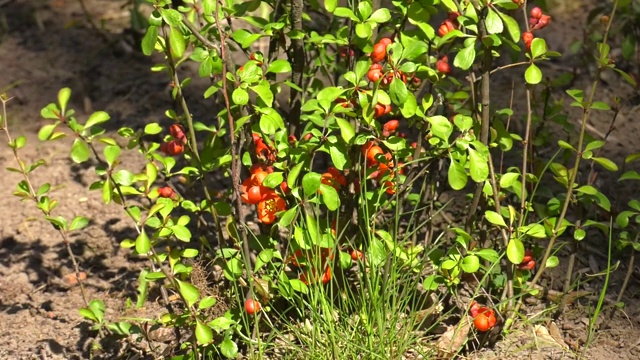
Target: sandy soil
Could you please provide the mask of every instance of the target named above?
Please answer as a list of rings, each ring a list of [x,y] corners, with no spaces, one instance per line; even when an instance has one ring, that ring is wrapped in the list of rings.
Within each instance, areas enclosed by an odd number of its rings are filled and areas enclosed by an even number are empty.
[[[120,241],[133,235],[133,229],[117,205],[103,206],[99,193],[86,193],[85,188],[96,179],[92,169],[73,165],[68,158],[69,139],[44,145],[36,140],[37,129],[46,122],[39,117],[40,109],[55,98],[59,87],[70,86],[74,91],[72,105],[81,115],[98,109],[107,111],[113,119],[111,131],[125,124],[135,128],[151,121],[163,121],[163,112],[170,100],[167,81],[163,75],[150,72],[152,60],[131,49],[130,35],[119,30],[127,27],[128,13],[116,2],[105,0],[87,0],[95,17],[104,20],[113,42],[108,44],[93,31],[83,26],[83,15],[77,3],[69,0],[43,1],[14,0],[9,2],[0,1],[0,89],[15,97],[9,104],[8,117],[13,135],[26,134],[29,144],[20,154],[27,163],[43,157],[47,164],[33,174],[32,181],[37,185],[50,181],[53,188],[51,195],[60,201],[59,214],[70,218],[76,215],[86,215],[93,221],[86,230],[72,237],[72,248],[87,275],[87,297],[101,299],[106,303],[108,320],[116,320],[123,316],[136,317],[153,316],[159,312],[151,300],[147,309],[126,309],[126,298],[135,299],[135,288],[139,271],[145,264],[129,257],[129,252],[118,247]],[[19,174],[4,171],[0,177],[0,275],[0,359],[88,359],[91,338],[95,335],[77,312],[83,304],[79,288],[68,281],[73,269],[63,242],[49,224],[42,221],[33,204],[20,201],[11,194],[21,178]],[[590,295],[575,300],[556,321],[550,322],[551,314],[539,316],[543,308],[534,305],[524,308],[524,319],[536,317],[536,323],[526,323],[493,347],[471,354],[473,359],[551,359],[574,358],[583,350],[589,316],[593,313],[594,300]],[[626,304],[596,336],[585,356],[595,359],[640,359],[640,306],[639,285],[640,274],[637,270],[623,300]],[[634,120],[640,115],[629,87],[614,79],[602,87],[598,96],[609,100],[613,94],[632,99],[625,105],[606,153],[614,157],[636,150],[640,127]],[[571,42],[582,37],[582,18],[574,16],[571,9],[558,9],[548,30],[550,47],[564,53]],[[604,268],[603,244],[592,244],[596,250],[590,258],[580,259],[579,266],[587,275]],[[614,274],[605,306],[611,307],[626,269],[622,264]],[[570,70],[577,57],[568,55],[548,66],[549,71]],[[592,123],[595,132],[606,131],[611,114],[595,113]],[[3,145],[0,149],[0,169],[16,165],[10,148]],[[598,294],[602,286],[602,277],[593,277],[580,288]],[[118,343],[105,344],[104,358],[114,358],[122,348]],[[561,281],[562,267],[548,277],[548,287],[555,288]],[[510,90],[511,80],[505,76],[496,86]],[[623,195],[612,187],[610,193],[614,199],[624,200]],[[588,73],[576,83],[586,88]],[[136,352],[124,350],[125,358],[133,358]],[[140,160],[129,154],[130,165]],[[511,72],[515,76],[521,76],[521,72]],[[523,105],[515,102],[516,110]]]

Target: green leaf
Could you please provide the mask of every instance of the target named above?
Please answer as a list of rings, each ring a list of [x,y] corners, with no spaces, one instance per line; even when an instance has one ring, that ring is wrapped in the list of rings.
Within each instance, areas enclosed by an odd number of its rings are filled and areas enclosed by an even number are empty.
[[[518,265],[523,261],[525,252],[524,246],[521,240],[517,238],[512,238],[509,242],[507,248],[507,257],[513,264]]]
[[[355,27],[355,31],[356,35],[360,38],[366,39],[371,38],[373,34],[371,25],[369,23],[365,22],[366,23],[357,23]]]
[[[154,122],[153,123],[149,123],[145,125],[144,130],[143,130],[145,134],[150,135],[155,135],[160,133],[164,130],[163,129],[158,123]]]
[[[462,190],[466,185],[468,179],[467,174],[463,165],[452,159],[448,171],[448,182],[453,190]]]
[[[325,8],[328,12],[333,13],[336,9],[338,2],[338,0],[325,0],[324,3]]]
[[[205,324],[204,324],[198,320],[196,322],[195,332],[197,343],[201,345],[205,345],[211,343],[213,339],[213,333],[211,328]]]
[[[612,161],[606,158],[602,157],[592,157],[591,159],[606,169],[613,172],[618,171],[618,166]]]
[[[336,118],[337,123],[340,129],[343,140],[348,144],[355,135],[355,131],[352,125],[348,120],[341,118]]]
[[[177,238],[182,241],[186,242],[190,242],[192,236],[189,229],[187,227],[178,225],[175,225],[170,227],[171,230],[176,237]]]
[[[60,89],[58,95],[58,103],[62,114],[66,114],[66,110],[71,94],[71,89],[67,87]]]
[[[602,110],[606,111],[611,110],[610,106],[606,103],[601,101],[596,101],[591,104],[591,109],[598,110]]]
[[[391,96],[391,100],[394,104],[399,105],[403,105],[409,95],[409,90],[407,90],[407,85],[400,79],[394,77],[389,88],[389,96]]]
[[[479,270],[480,266],[480,261],[478,257],[474,255],[468,255],[463,258],[463,259],[460,265],[461,268],[464,272],[469,273],[474,273]]]
[[[329,112],[331,108],[331,104],[344,92],[344,89],[339,88],[335,87],[326,87],[320,91],[317,95],[317,99],[320,104],[325,111]]]
[[[119,146],[109,145],[111,146],[106,146],[103,151],[106,160],[109,167],[112,167],[115,161],[118,157],[120,154],[121,150]]]
[[[223,273],[229,281],[235,281],[242,276],[243,272],[243,264],[241,260],[235,257],[228,260],[223,266]]]
[[[633,180],[640,180],[640,173],[634,170],[630,170],[621,175],[618,181]]]
[[[559,259],[555,256],[550,256],[547,260],[546,264],[546,268],[551,268],[555,267],[559,265]]]
[[[26,137],[21,135],[15,139],[13,143],[13,147],[17,150],[22,148],[26,145],[26,141],[27,141]]]
[[[135,244],[136,252],[139,254],[146,254],[150,251],[151,247],[151,242],[144,229],[142,229],[140,233],[136,239]]]
[[[298,210],[298,206],[294,206],[293,208],[287,210],[281,217],[278,223],[280,227],[288,227],[293,221]]]
[[[287,176],[287,183],[289,187],[289,188],[293,189],[295,186],[295,184],[300,173],[302,169],[305,164],[304,162],[300,162],[292,168]]]
[[[545,227],[540,224],[535,223],[527,225],[518,228],[518,233],[522,234],[536,238],[546,238],[546,233],[544,228]]]
[[[125,169],[122,169],[113,174],[113,179],[118,185],[129,186],[133,184],[134,180],[134,174],[129,171]]]
[[[329,149],[332,161],[337,169],[343,171],[348,160],[346,156],[347,151],[343,144],[339,143],[329,144]]]
[[[595,187],[589,185],[585,185],[576,189],[575,191],[579,193],[582,193],[590,195],[595,195],[599,192],[598,191]]]
[[[504,29],[502,20],[498,14],[493,8],[489,7],[487,16],[485,20],[486,27],[488,34],[497,34],[501,33]]]
[[[69,230],[70,231],[78,230],[83,228],[87,226],[89,222],[89,219],[85,217],[80,216],[76,216],[72,221]]]
[[[222,316],[215,319],[207,324],[211,327],[216,331],[220,333],[231,328],[231,326],[235,324],[236,323],[232,320],[227,318],[227,317]]]
[[[291,287],[294,291],[299,292],[303,294],[308,294],[308,286],[298,279],[291,279],[290,282]]]
[[[178,285],[179,291],[181,295],[187,303],[189,307],[193,306],[199,299],[199,292],[197,288],[192,284],[181,280],[175,279]]]
[[[149,293],[149,283],[146,278],[149,273],[149,270],[145,269],[140,270],[140,275],[138,275],[138,286],[137,290],[138,294],[136,301],[136,308],[141,309],[144,305],[145,301],[147,301],[147,296]]]
[[[239,105],[245,105],[247,104],[249,100],[249,96],[247,91],[240,87],[236,87],[238,88],[235,88],[232,94],[232,100],[234,104]]]
[[[491,249],[480,249],[482,250],[475,251],[475,254],[481,258],[482,258],[492,263],[494,263],[499,260],[499,255],[495,250]]]
[[[466,47],[459,51],[454,60],[453,65],[463,70],[469,69],[473,63],[475,59],[476,54],[475,47],[475,43],[471,43],[471,45]]]
[[[53,124],[51,124],[45,125],[41,127],[38,133],[38,138],[41,142],[42,141],[50,140],[53,133],[53,132],[58,125],[59,123],[57,122]]]
[[[470,148],[468,149],[469,155],[469,165],[470,175],[472,179],[476,182],[480,182],[484,181],[488,178],[489,174],[488,160],[486,156],[481,154],[479,151]]]
[[[281,116],[275,109],[271,108],[263,108],[259,110],[262,114],[259,122],[260,128],[263,133],[267,135],[273,135],[278,130],[285,129],[285,125],[283,120]]]
[[[315,194],[320,187],[321,183],[321,174],[313,172],[311,172],[304,175],[302,181],[302,185],[305,195],[308,196]]]
[[[169,34],[169,41],[171,53],[177,58],[181,58],[184,54],[186,47],[186,41],[184,36],[180,28],[171,26]]]
[[[370,1],[360,1],[359,3],[358,1],[357,9],[361,19],[364,20],[368,20],[371,15],[373,10],[372,5]]]
[[[398,151],[402,150],[406,148],[406,139],[403,138],[398,136],[392,136],[385,140],[382,141],[386,147],[393,151]]]
[[[272,249],[264,249],[258,254],[254,267],[254,271],[256,271],[257,272],[260,268],[266,264],[270,263],[274,255],[274,250]]]
[[[512,186],[519,179],[520,175],[519,173],[512,172],[508,172],[510,173],[503,174],[500,179],[499,183],[501,188],[508,188]]]
[[[570,144],[563,140],[558,140],[558,145],[562,148],[566,149],[571,150],[574,152],[578,151]]]
[[[235,359],[238,355],[238,349],[237,344],[227,337],[221,342],[220,346],[220,350],[222,354],[226,357],[230,359]]]
[[[263,186],[265,186],[272,189],[277,187],[278,186],[282,183],[284,179],[283,172],[274,172],[269,174],[268,174],[263,181]]]
[[[91,300],[88,307],[93,313],[96,317],[98,322],[102,323],[104,316],[105,306],[102,300],[96,299],[92,300]]]
[[[340,199],[338,194],[336,190],[331,186],[323,184],[320,184],[320,189],[322,196],[323,203],[325,204],[330,211],[336,211],[340,206]]]
[[[182,20],[182,15],[177,10],[173,9],[167,9],[161,8],[160,11],[163,19],[168,25],[173,26],[179,26]]]
[[[198,309],[206,309],[210,308],[216,304],[217,303],[217,299],[215,297],[211,296],[207,296],[203,298],[200,301],[198,305]]]
[[[402,39],[404,43],[404,47],[402,55],[403,58],[410,61],[418,60],[418,57],[426,53],[429,49],[428,45],[424,42],[407,37],[403,37]]]
[[[383,23],[387,22],[391,19],[391,15],[390,11],[386,8],[381,8],[372,13],[368,20],[378,23]]]
[[[271,72],[274,73],[280,73],[291,72],[292,70],[291,64],[286,60],[280,59],[278,59],[270,63],[267,69],[267,73]]]
[[[584,229],[578,228],[574,230],[574,238],[576,241],[580,241],[584,239],[586,235],[586,231]]]
[[[103,111],[96,111],[90,116],[85,125],[85,128],[87,128],[100,124],[109,120],[110,118],[109,114]]]
[[[375,236],[371,241],[369,249],[369,256],[366,257],[371,263],[372,266],[377,267],[381,265],[385,262],[387,254],[386,248],[382,241],[381,241]]]
[[[503,217],[499,214],[496,212],[489,210],[488,209],[485,213],[485,217],[490,223],[494,225],[503,227],[507,227]]]
[[[271,107],[273,103],[274,97],[273,93],[267,80],[263,80],[257,85],[250,88],[253,92],[254,91],[265,104],[267,107]]]
[[[148,56],[152,54],[154,50],[158,35],[158,26],[149,26],[142,40],[141,45],[142,51],[144,55]]]
[[[450,12],[458,11],[458,9],[454,1],[452,0],[442,0],[441,2],[447,9]]]
[[[410,118],[414,116],[416,114],[417,108],[417,99],[416,99],[414,94],[410,92],[409,92],[405,102],[399,105],[400,107],[401,112],[402,116],[406,118]]]
[[[72,160],[76,163],[82,163],[88,160],[90,156],[90,150],[87,144],[80,138],[76,138],[73,143],[71,149],[71,153],[70,155]]]
[[[338,17],[350,18],[352,20],[356,22],[360,22],[360,20],[350,8],[342,7],[338,7],[334,9],[333,14]]]
[[[527,69],[525,72],[525,80],[530,84],[538,84],[542,79],[542,73],[540,69],[534,64],[532,63]]]
[[[531,54],[534,59],[546,54],[547,50],[547,46],[545,40],[542,38],[537,38],[539,37],[535,38],[534,38],[531,44]]]
[[[453,126],[449,120],[446,117],[439,115],[435,116],[427,118],[427,119],[431,125],[431,133],[438,138],[442,139],[446,143],[448,143],[449,136],[453,133]]]
[[[260,34],[254,34],[244,29],[240,29],[235,31],[234,31],[231,37],[237,42],[245,49],[249,47],[256,41],[263,36]]]
[[[81,308],[78,310],[80,315],[84,318],[91,321],[98,323],[98,320],[92,311],[88,308]]]
[[[500,15],[506,26],[512,41],[516,42],[520,41],[521,34],[520,30],[520,26],[517,21],[508,15],[504,14],[505,13],[500,13]]]

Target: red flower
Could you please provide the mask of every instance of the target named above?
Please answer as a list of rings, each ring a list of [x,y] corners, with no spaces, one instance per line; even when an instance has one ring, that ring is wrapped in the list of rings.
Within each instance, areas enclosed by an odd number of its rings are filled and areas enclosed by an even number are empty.
[[[272,192],[269,192],[266,196],[266,198],[258,203],[258,217],[261,222],[265,224],[271,224],[275,221],[276,217],[276,213],[286,210],[286,202],[272,190]]]
[[[248,178],[242,183],[240,187],[242,192],[241,197],[244,202],[248,204],[257,204],[261,201],[265,200],[271,193],[274,193],[274,190],[262,186],[264,179],[268,174],[267,172],[259,169]]]
[[[321,182],[326,185],[328,185],[339,191],[341,187],[346,186],[347,184],[347,179],[337,168],[333,167],[329,167],[326,173],[323,173],[321,177]]]
[[[470,307],[469,313],[474,319],[474,324],[478,330],[484,332],[489,330],[494,327],[497,322],[495,316],[494,311],[477,303],[478,302],[473,301]]]
[[[274,149],[263,141],[259,134],[253,132],[253,139],[255,148],[255,152],[258,159],[267,162],[274,162],[276,159],[275,155],[276,153],[275,149]]]
[[[158,193],[159,197],[166,198],[172,198],[175,196],[175,192],[174,191],[171,187],[167,186],[165,186],[158,189]]]
[[[160,147],[160,151],[168,155],[174,156],[177,155],[181,154],[184,150],[184,146],[180,141],[176,140],[171,140],[173,141],[163,143]]]
[[[183,144],[187,144],[187,139],[185,133],[184,134],[184,129],[181,125],[177,124],[172,124],[169,129],[170,133],[172,136]]]

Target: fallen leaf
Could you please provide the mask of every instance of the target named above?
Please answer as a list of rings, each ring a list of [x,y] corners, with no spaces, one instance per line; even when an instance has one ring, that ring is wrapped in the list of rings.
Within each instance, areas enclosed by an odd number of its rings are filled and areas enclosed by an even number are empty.
[[[79,281],[83,281],[87,278],[87,274],[84,272],[79,272],[77,277],[76,273],[72,273],[68,274],[63,277],[63,281],[69,286],[73,286],[77,285]]]
[[[437,343],[437,346],[442,357],[453,358],[466,342],[471,328],[471,317],[463,317],[458,324],[450,327],[447,330],[440,338]]]

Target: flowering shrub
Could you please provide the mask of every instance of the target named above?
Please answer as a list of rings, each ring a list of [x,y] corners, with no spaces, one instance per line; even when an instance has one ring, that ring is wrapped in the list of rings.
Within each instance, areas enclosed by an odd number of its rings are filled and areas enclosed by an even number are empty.
[[[185,359],[218,354],[234,359],[241,350],[249,354],[264,351],[264,326],[278,327],[294,316],[303,323],[309,312],[338,317],[358,313],[358,323],[373,333],[387,317],[373,317],[368,308],[384,313],[387,302],[400,314],[418,294],[445,294],[475,285],[474,293],[461,304],[444,304],[462,323],[469,305],[475,328],[490,335],[492,328],[508,330],[524,296],[537,294],[536,284],[546,269],[557,265],[556,240],[571,228],[577,241],[589,225],[609,233],[609,225],[595,221],[568,222],[567,211],[580,207],[612,210],[605,195],[577,174],[583,161],[607,171],[617,171],[616,163],[596,154],[606,141],[585,139],[585,127],[590,111],[611,108],[579,90],[566,91],[584,111],[581,128],[556,144],[569,163],[550,158],[545,169],[531,168],[531,141],[535,138],[532,106],[533,92],[548,86],[538,64],[560,54],[547,49],[543,31],[553,19],[536,6],[527,12],[524,1],[392,1],[393,7],[374,9],[371,0],[352,1],[341,7],[336,0],[316,1],[188,1],[176,8],[167,0],[154,0],[141,47],[143,54],[162,53],[164,60],[152,68],[168,77],[177,108],[165,112],[172,123],[161,143],[153,139],[167,131],[155,122],[138,131],[126,126],[109,135],[102,126],[110,116],[98,111],[83,122],[67,107],[71,89],[61,89],[57,102],[42,109],[42,116],[51,121],[38,134],[44,142],[64,137],[61,126],[76,136],[69,154],[77,164],[94,158],[99,179],[90,188],[101,192],[104,203],[117,202],[139,232],[135,239],[124,239],[120,245],[150,263],[140,276],[141,289],[155,282],[161,289],[167,311],[157,317],[157,325],[186,330],[175,353]],[[528,113],[517,115],[492,103],[491,78],[503,68],[522,66]],[[214,263],[221,269],[228,298],[236,301],[224,315],[214,317],[207,311],[219,301],[192,282],[193,259]],[[182,91],[192,82],[182,74],[185,63],[196,64],[200,77],[211,81],[203,96],[220,104],[205,118],[193,118],[190,100]],[[464,219],[457,219],[440,232],[433,228],[434,219],[446,206],[436,201],[442,192],[468,192]],[[47,186],[34,193],[22,182],[15,194],[35,200],[53,226],[66,232],[82,228],[81,219],[70,222],[52,215]],[[80,312],[104,330],[123,335],[134,334],[131,325],[103,324],[103,307],[97,299]],[[599,71],[613,70],[632,80],[610,61],[606,26],[598,57]],[[147,160],[143,170],[129,170],[119,160],[123,150],[140,152]],[[543,198],[536,192],[548,170],[561,190]],[[522,164],[504,169],[499,153],[520,151]],[[332,19],[320,29],[311,27],[308,19],[312,11]],[[509,50],[517,61],[497,68],[493,61]],[[210,183],[222,179],[230,186],[218,197],[210,190]],[[509,129],[510,118],[523,119],[524,134]],[[269,40],[268,54],[251,51],[261,39]],[[182,184],[198,187],[202,197],[188,196]],[[179,308],[170,306],[169,292],[180,298]],[[529,16],[524,24],[517,21],[519,11]],[[25,143],[15,140],[9,144],[18,151]],[[333,288],[340,296],[337,305],[331,302]],[[167,186],[169,178],[179,178],[178,186]],[[480,307],[472,298],[482,299],[488,306]],[[265,9],[273,10],[270,16],[257,16]],[[26,175],[36,165],[19,169]],[[434,26],[437,14],[446,19]],[[442,349],[454,353],[462,348]]]

